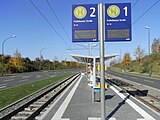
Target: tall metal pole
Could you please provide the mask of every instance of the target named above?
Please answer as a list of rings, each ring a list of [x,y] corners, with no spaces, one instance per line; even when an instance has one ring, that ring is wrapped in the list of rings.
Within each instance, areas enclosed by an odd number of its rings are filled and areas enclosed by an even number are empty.
[[[12,35],[12,36],[5,39],[2,44],[2,67],[4,63],[3,56],[4,58],[4,45],[6,41],[12,38],[16,37],[16,35]],[[1,74],[3,77],[3,66],[1,69]]]
[[[150,56],[150,27],[148,30],[148,42],[149,54]]]
[[[99,33],[100,47],[100,67],[101,65],[100,70],[101,70],[100,75],[101,91],[101,120],[105,120],[106,114],[105,98],[105,91],[104,76],[104,42],[105,36],[104,38],[105,34],[105,15],[104,17],[105,13],[104,15],[105,8],[104,4],[100,3],[98,6],[98,8],[99,14],[98,12],[99,19],[98,17],[99,24],[99,28],[98,26],[99,30],[98,29]]]
[[[41,72],[41,63],[43,59],[42,55],[42,51],[48,47],[45,47],[41,49],[40,52],[40,64],[39,69]]]
[[[148,53],[150,56],[150,27],[146,26],[145,25],[145,29],[149,30],[148,31]]]
[[[2,44],[2,55],[4,55],[4,43],[8,40],[12,38],[16,37],[16,35],[12,35],[12,36],[5,39]]]
[[[91,56],[91,42],[89,42],[88,46],[89,52],[89,56]]]
[[[93,90],[96,86],[96,58],[94,56],[93,61]],[[95,101],[94,92],[92,89],[92,102],[94,102]]]
[[[149,30],[148,31],[148,55],[150,55],[150,27],[146,26],[145,25],[145,29]],[[151,71],[150,73],[151,69],[149,65],[150,64],[149,61],[149,56],[148,58],[148,68],[149,76],[151,76]]]

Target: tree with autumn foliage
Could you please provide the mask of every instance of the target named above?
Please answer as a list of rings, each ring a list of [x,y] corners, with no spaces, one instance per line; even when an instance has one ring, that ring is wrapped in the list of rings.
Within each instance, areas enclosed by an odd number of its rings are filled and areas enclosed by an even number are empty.
[[[11,66],[12,68],[13,66],[13,69],[17,72],[23,72],[25,64],[25,63],[21,57],[21,55],[19,51],[17,49],[15,53],[14,52],[14,57],[10,58],[9,62]]]
[[[129,65],[131,62],[131,58],[129,53],[126,53],[123,58],[123,59],[122,63],[126,65]]]
[[[122,66],[120,67],[124,70],[129,70],[131,62],[131,58],[129,53],[126,53],[126,55],[125,53],[122,61]]]
[[[153,41],[151,48],[152,48],[152,52],[153,54],[160,53],[160,38],[156,39],[156,37]]]
[[[135,50],[134,54],[136,58],[136,61],[140,62],[143,57],[145,56],[145,53],[144,48],[143,50],[139,44],[138,46]]]

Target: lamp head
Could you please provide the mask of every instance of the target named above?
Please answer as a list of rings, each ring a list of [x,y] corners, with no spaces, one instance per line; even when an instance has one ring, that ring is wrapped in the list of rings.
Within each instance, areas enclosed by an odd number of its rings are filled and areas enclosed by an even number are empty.
[[[150,27],[149,26],[145,26],[145,29],[150,29]]]
[[[15,33],[13,36],[12,34],[12,38],[16,37]]]

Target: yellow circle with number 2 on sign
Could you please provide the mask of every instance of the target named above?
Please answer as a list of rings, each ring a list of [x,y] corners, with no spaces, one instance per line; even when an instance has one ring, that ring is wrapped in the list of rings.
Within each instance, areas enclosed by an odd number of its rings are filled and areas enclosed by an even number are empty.
[[[74,16],[79,19],[80,19],[84,18],[87,14],[87,12],[86,8],[82,6],[79,6],[75,8],[74,11]]]
[[[115,5],[113,5],[109,6],[109,8],[107,9],[107,13],[111,18],[115,18],[119,16],[120,12],[120,8],[119,7]]]

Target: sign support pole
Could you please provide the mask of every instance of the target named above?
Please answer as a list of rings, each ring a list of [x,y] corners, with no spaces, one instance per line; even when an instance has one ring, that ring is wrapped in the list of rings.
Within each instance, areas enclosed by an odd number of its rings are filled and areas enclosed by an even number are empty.
[[[98,32],[99,32],[98,36],[99,34],[100,46],[100,67],[101,65],[100,70],[100,76],[101,92],[101,120],[105,120],[106,116],[106,112],[105,99],[105,90],[104,75],[104,48],[105,32],[105,13],[104,15],[105,5],[101,3],[98,5],[98,12],[99,10],[98,17],[99,15],[98,21],[99,25],[98,23],[99,27],[97,28],[99,28]]]
[[[96,87],[96,58],[94,56],[93,61],[93,82],[92,95],[92,102],[96,101],[95,100],[94,88]]]

